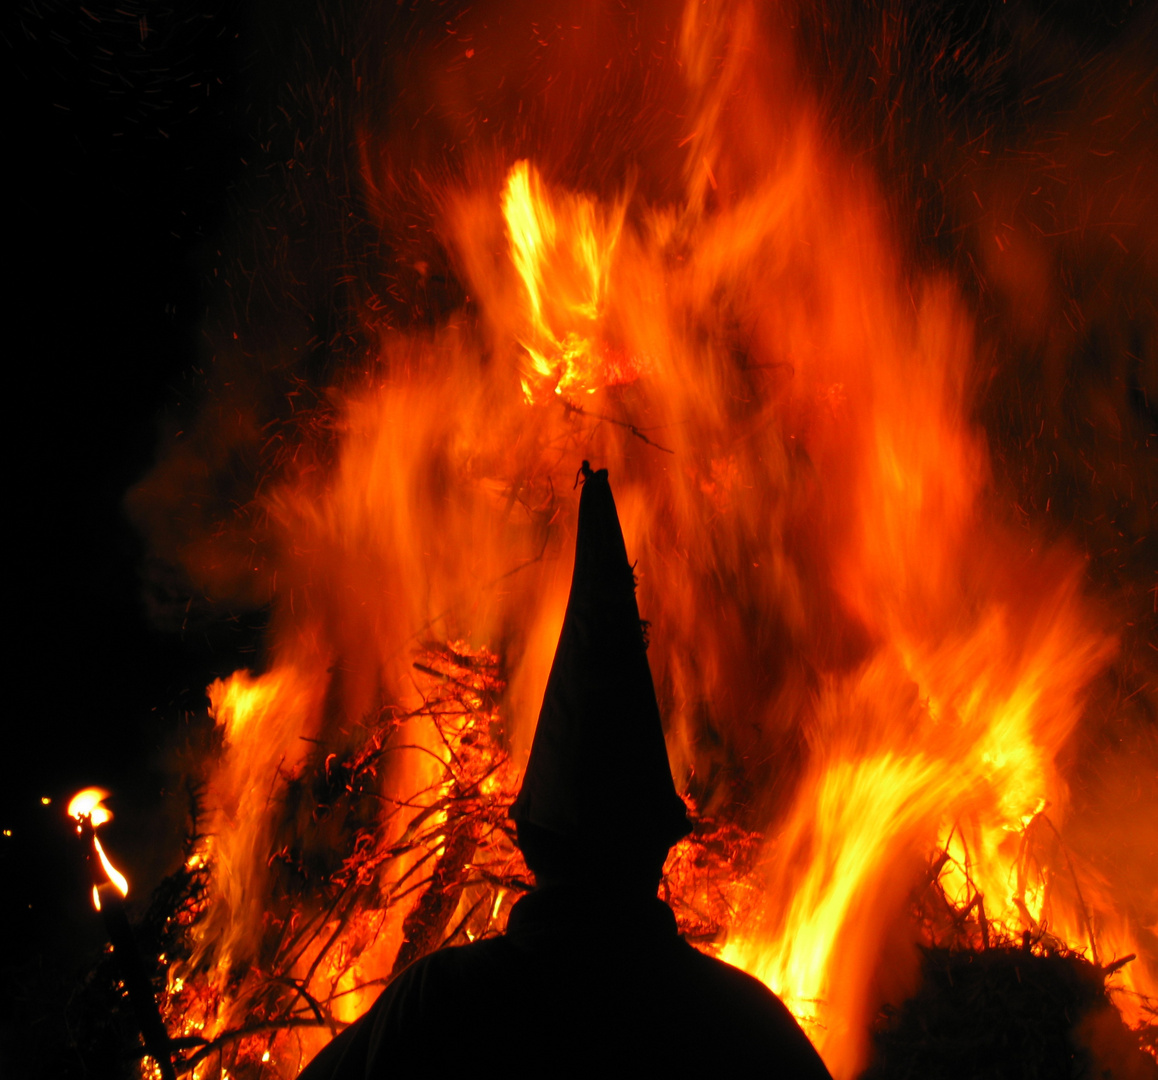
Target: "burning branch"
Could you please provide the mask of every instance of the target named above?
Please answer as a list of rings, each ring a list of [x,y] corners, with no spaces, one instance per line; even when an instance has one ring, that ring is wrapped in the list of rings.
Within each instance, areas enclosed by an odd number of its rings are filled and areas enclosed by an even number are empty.
[[[420,706],[409,712],[384,709],[362,744],[344,755],[325,754],[320,746],[306,772],[280,777],[275,798],[290,806],[311,805],[314,819],[340,823],[343,849],[322,874],[295,846],[282,847],[271,856],[270,866],[295,886],[272,896],[266,936],[253,963],[240,970],[220,969],[209,952],[189,966],[178,964],[165,997],[165,1012],[181,1032],[174,1045],[193,1050],[178,1061],[178,1071],[189,1072],[217,1053],[233,1075],[243,1074],[301,1029],[342,1030],[361,995],[388,980],[359,977],[361,955],[378,947],[385,926],[400,926],[401,943],[392,961],[395,972],[417,957],[453,941],[496,933],[505,925],[508,901],[527,887],[527,874],[505,824],[516,778],[501,747],[497,701],[504,687],[496,656],[454,643],[422,647],[413,666],[427,683]],[[377,792],[377,770],[386,757],[416,750],[434,764],[434,780],[404,798],[392,799]],[[190,934],[199,926],[198,897],[192,890],[179,904]],[[358,811],[365,799],[374,808],[371,816]],[[419,743],[401,737],[404,729],[420,737]],[[213,859],[211,844],[198,857]]]
[[[295,843],[278,845],[267,860],[276,887],[268,897],[263,936],[251,962],[229,965],[197,941],[210,910],[205,889],[215,860],[212,837],[195,835],[181,870],[161,886],[144,921],[170,975],[160,1005],[174,1036],[166,1045],[173,1059],[172,1074],[200,1076],[210,1060],[233,1076],[259,1076],[263,1062],[304,1056],[299,1040],[313,1030],[333,1036],[369,1004],[371,994],[410,962],[436,949],[500,933],[514,901],[532,886],[507,817],[520,779],[506,754],[500,704],[505,685],[498,657],[460,642],[423,645],[412,658],[422,702],[408,712],[384,708],[357,747],[338,755],[319,744],[305,769],[274,777],[270,806],[340,828],[332,834],[342,846],[323,866]],[[763,838],[728,822],[697,817],[694,832],[674,849],[665,868],[663,891],[685,933],[703,948],[719,945],[726,925],[749,912],[759,892],[752,873]],[[377,774],[388,758],[415,753],[430,764],[427,782],[401,797],[381,793]],[[364,970],[363,957],[373,954],[375,960]]]

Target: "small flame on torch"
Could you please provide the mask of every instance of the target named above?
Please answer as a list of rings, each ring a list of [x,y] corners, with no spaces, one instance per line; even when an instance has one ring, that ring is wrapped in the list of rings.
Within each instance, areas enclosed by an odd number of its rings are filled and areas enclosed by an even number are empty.
[[[95,828],[112,820],[112,813],[103,804],[103,800],[110,794],[101,788],[87,788],[76,794],[68,804],[68,814],[78,822],[77,829],[78,833],[83,832],[85,818],[89,821],[93,829],[92,842],[96,854],[108,880],[120,893],[122,897],[126,897],[128,892],[128,880],[112,863],[95,833]],[[101,910],[98,885],[94,884],[92,890],[94,906],[97,911]]]
[[[77,820],[79,829],[79,824],[83,818],[88,817],[95,828],[111,820],[112,814],[103,804],[103,800],[110,796],[108,792],[103,789],[93,787],[85,789],[77,793],[70,801],[67,811],[68,815]]]

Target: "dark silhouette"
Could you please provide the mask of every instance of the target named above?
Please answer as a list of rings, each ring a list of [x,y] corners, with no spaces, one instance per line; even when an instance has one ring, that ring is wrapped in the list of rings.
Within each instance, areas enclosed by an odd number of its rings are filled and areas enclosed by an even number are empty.
[[[656,895],[666,853],[691,827],[673,786],[627,555],[605,469],[593,473],[585,461],[572,589],[522,788],[512,810],[518,841],[538,886],[514,906],[504,936],[438,952],[411,965],[384,991],[370,1011],[322,1051],[302,1074],[303,1080],[344,1080],[502,1067],[545,1075],[592,1075],[627,1072],[712,1076],[744,1074],[822,1080],[830,1075],[789,1011],[763,984],[730,965],[700,954],[679,936],[673,913]]]

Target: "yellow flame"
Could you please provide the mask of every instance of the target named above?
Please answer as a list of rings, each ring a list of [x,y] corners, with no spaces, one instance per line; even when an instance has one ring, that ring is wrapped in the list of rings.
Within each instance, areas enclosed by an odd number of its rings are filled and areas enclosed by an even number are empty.
[[[521,383],[526,400],[533,401],[550,392],[562,396],[582,392],[590,394],[603,386],[632,382],[640,373],[641,363],[610,342],[603,320],[610,270],[622,232],[625,200],[603,212],[590,197],[575,194],[553,196],[529,162],[520,159],[509,172],[501,203],[513,262],[527,301],[526,322],[518,336],[527,358]]]
[[[538,325],[542,324],[542,299],[541,294],[543,265],[548,249],[555,244],[556,224],[550,205],[543,196],[542,185],[537,171],[533,171],[527,161],[521,160],[511,168],[502,202],[503,211],[507,224],[513,260],[527,291],[532,320]]]
[[[92,787],[78,792],[70,801],[67,809],[68,815],[79,822],[88,818],[94,829],[110,821],[113,814],[102,804],[109,794],[105,789]],[[112,863],[94,832],[93,845],[100,862],[109,881],[124,897],[128,895],[128,880]],[[98,887],[94,885],[92,891],[93,902],[96,910],[101,911],[101,904]]]

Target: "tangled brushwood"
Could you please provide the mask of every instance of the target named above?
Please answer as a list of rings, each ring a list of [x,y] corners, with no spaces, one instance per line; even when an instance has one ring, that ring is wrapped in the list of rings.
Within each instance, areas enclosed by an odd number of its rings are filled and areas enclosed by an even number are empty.
[[[1113,977],[1135,958],[1132,954],[1099,964],[1092,929],[1090,948],[1095,960],[1067,947],[1044,926],[1027,919],[1031,927],[1015,937],[1008,928],[986,918],[984,898],[970,880],[965,896],[954,903],[946,894],[940,874],[952,860],[944,850],[931,862],[924,889],[914,896],[914,912],[922,936],[919,989],[901,1005],[885,1005],[873,1027],[873,1061],[860,1080],[1143,1080],[1158,1077],[1158,1002],[1142,998],[1138,1003],[1148,1022],[1133,1030],[1124,1021],[1113,999],[1128,992],[1114,984]],[[1034,825],[1046,819],[1039,817],[1028,824],[1021,838],[1020,882],[1024,886]]]
[[[141,949],[151,961],[179,1075],[268,1077],[269,1061],[293,1062],[301,1028],[337,1032],[403,967],[431,951],[503,932],[512,903],[532,885],[507,816],[520,779],[508,756],[500,704],[505,685],[500,657],[462,642],[427,643],[415,652],[412,668],[423,702],[412,712],[384,709],[367,726],[360,746],[340,757],[321,748],[305,770],[276,778],[288,823],[308,813],[329,848],[275,843],[268,859],[273,880],[256,961],[227,969],[194,964],[196,933],[205,916],[212,847],[203,836],[192,836],[182,868],[162,884],[136,929]],[[1107,981],[1129,958],[1101,966],[1064,947],[1040,927],[1018,939],[986,918],[983,897],[974,890],[955,902],[946,895],[941,871],[952,861],[944,851],[933,862],[914,906],[923,944],[920,989],[909,1001],[883,1010],[874,1031],[874,1060],[864,1080],[915,1078],[1140,1078],[1152,1075],[1158,1025],[1131,1032],[1113,1007]],[[733,822],[699,816],[692,807],[693,833],[671,851],[660,890],[689,941],[710,951],[758,905],[764,837]],[[138,1076],[144,1050],[119,986],[116,956],[105,953],[71,1008],[78,1055],[89,1071]],[[410,799],[383,803],[381,776],[392,754],[418,752],[431,761],[430,782]]]
[[[520,779],[509,760],[499,702],[505,686],[499,658],[489,651],[452,641],[418,648],[412,666],[423,704],[410,712],[384,709],[366,725],[363,743],[342,757],[320,750],[299,774],[278,776],[273,789],[283,804],[286,834],[314,839],[273,843],[268,857],[272,881],[255,959],[226,968],[197,962],[197,931],[205,919],[212,846],[202,835],[191,839],[184,865],[160,886],[137,930],[140,946],[155,963],[155,980],[179,1075],[268,1077],[270,1059],[293,1064],[302,1028],[340,1031],[400,969],[431,951],[503,932],[511,906],[532,884],[507,816]],[[756,895],[755,868],[762,837],[738,825],[694,814],[695,831],[671,851],[661,888],[685,935],[703,949],[721,943],[727,926],[744,917]],[[88,1066],[132,1076],[144,1054],[130,1014],[120,1001],[115,955],[105,955],[92,975],[77,1012],[77,1047]],[[385,799],[380,781],[392,755],[414,752],[431,761],[429,784],[404,801]],[[313,819],[314,829],[297,828],[303,813]]]
[[[1156,1075],[1153,1057],[1158,1041],[1158,1025],[1151,1023],[1139,1032],[1128,1029],[1111,1003],[1106,981],[1117,965],[1101,967],[1066,949],[1045,950],[1025,936],[1024,944],[1004,940],[985,948],[923,947],[920,990],[901,1007],[884,1010],[874,1033],[875,1060],[861,1080],[1103,1080],[1138,1080]]]

